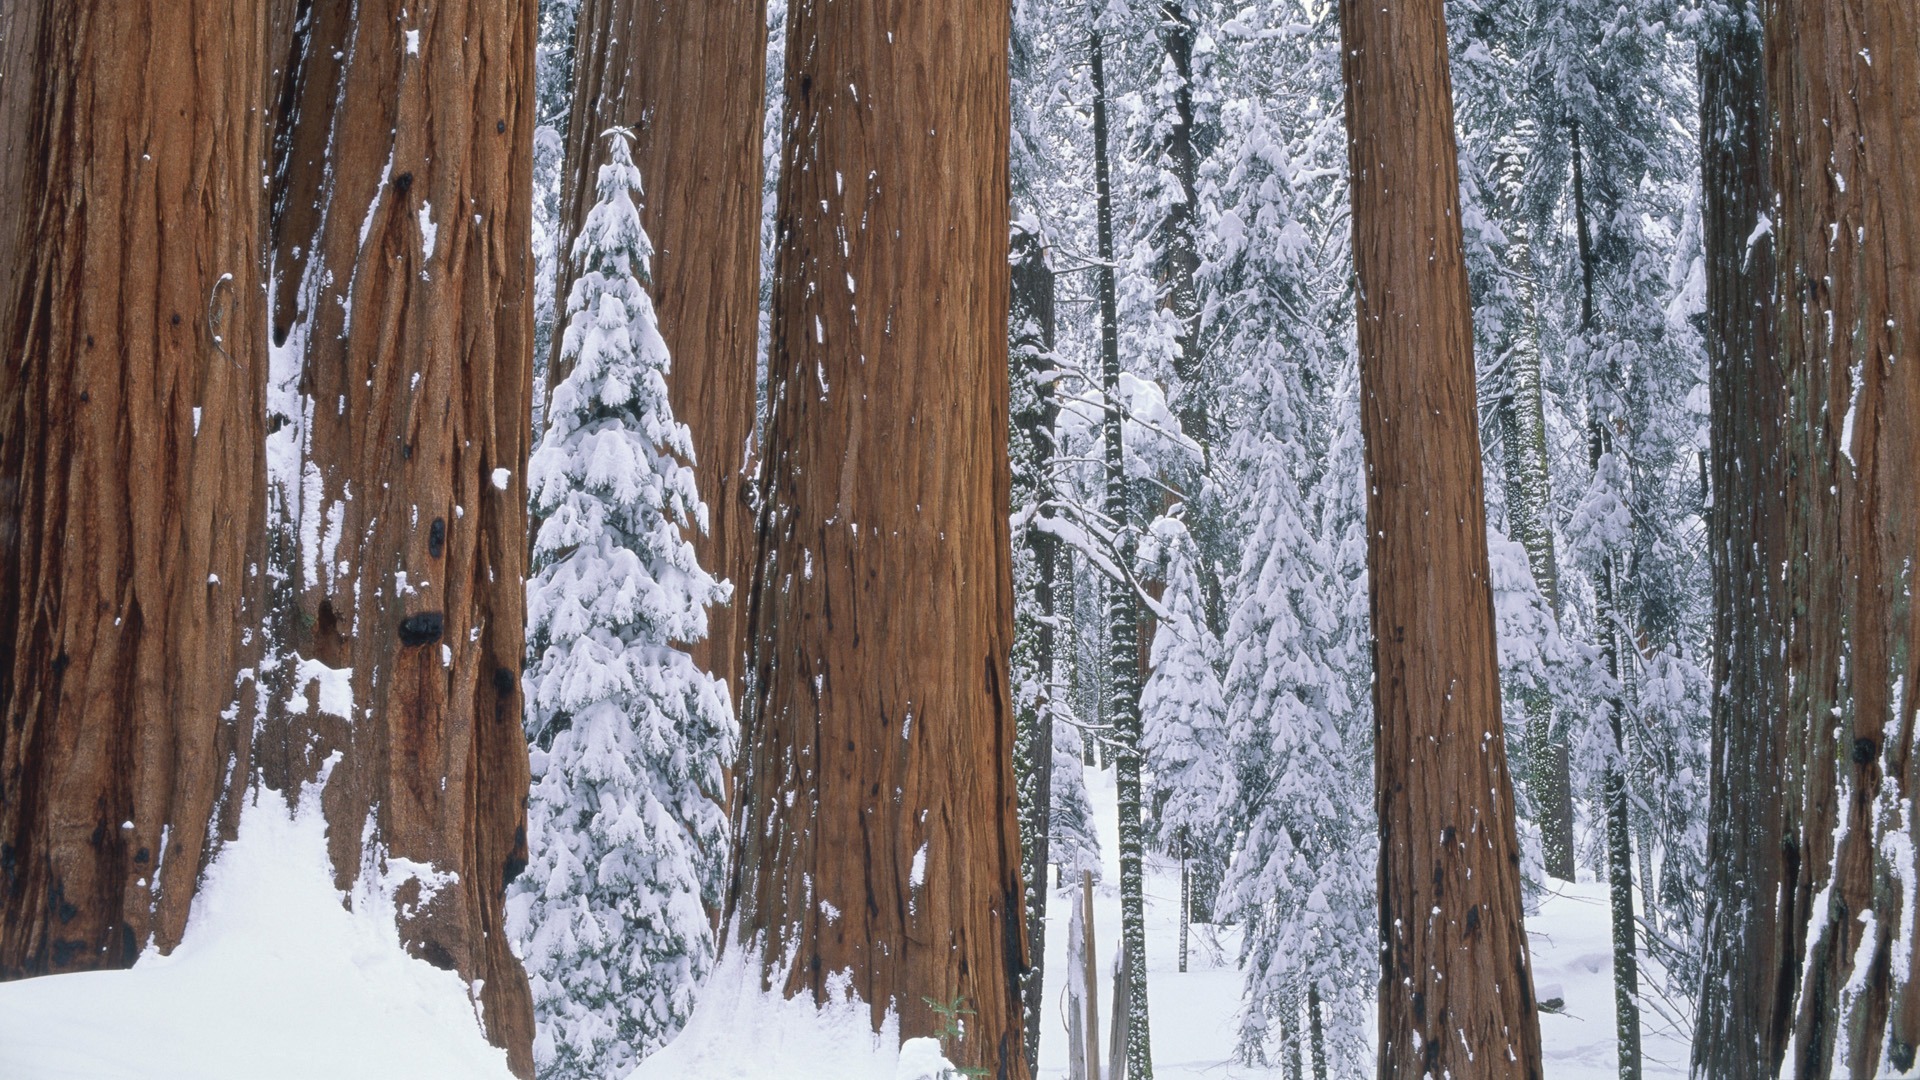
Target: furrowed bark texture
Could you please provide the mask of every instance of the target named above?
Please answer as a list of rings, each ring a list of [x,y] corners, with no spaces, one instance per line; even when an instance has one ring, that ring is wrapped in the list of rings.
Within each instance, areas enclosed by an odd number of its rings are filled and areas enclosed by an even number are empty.
[[[1378,1068],[1380,1077],[1458,1076],[1538,1078],[1541,1048],[1520,899],[1519,852],[1502,727],[1477,428],[1469,287],[1463,255],[1446,36],[1440,0],[1342,1],[1341,19],[1353,216],[1363,428],[1369,477],[1368,559],[1375,661],[1376,777],[1380,835],[1379,921],[1382,938]]]
[[[180,940],[199,873],[237,814],[253,711],[236,684],[259,651],[252,625],[262,584],[264,339],[260,284],[262,4],[255,0],[199,0],[165,5],[162,19],[143,5],[19,0],[0,11],[0,414],[0,978],[130,965],[149,943],[168,950]]]
[[[1920,12],[1901,0],[1776,0],[1768,14],[1766,72],[1774,129],[1773,181],[1779,197],[1777,290],[1780,344],[1805,405],[1792,417],[1807,469],[1797,478],[1810,509],[1798,601],[1806,612],[1797,634],[1806,644],[1804,679],[1813,689],[1805,722],[1816,733],[1807,767],[1807,836],[1840,835],[1834,849],[1807,854],[1833,860],[1813,906],[1791,1067],[1798,1077],[1877,1076],[1883,1064],[1904,1071],[1912,1067],[1920,1004],[1906,976],[1913,964],[1914,846],[1916,629],[1912,574],[1920,553],[1920,507],[1912,487],[1920,465],[1920,282],[1912,263],[1920,244]],[[1833,688],[1831,708],[1819,695]]]
[[[941,1023],[926,999],[973,1009],[948,1056],[999,1077],[1026,1077],[1019,984],[1026,957],[1012,756],[1016,725],[1007,669],[1012,630],[1008,457],[1008,7],[983,0],[934,0],[909,6],[838,0],[791,9],[770,385],[759,551],[748,615],[753,652],[735,821],[736,857],[727,904],[741,947],[762,950],[770,988],[826,1001],[839,977],[880,1017],[897,1008],[903,1038],[935,1034]]]
[[[671,408],[694,435],[696,483],[710,513],[706,532],[693,538],[702,566],[735,585],[735,603],[709,611],[709,636],[688,648],[701,668],[726,679],[737,703],[746,645],[744,607],[752,561],[750,457],[756,405],[766,13],[764,0],[688,3],[677,0],[586,0],[578,17],[574,92],[560,199],[564,243],[555,306],[563,311],[572,283],[570,248],[593,202],[594,178],[605,157],[604,132],[617,125],[634,131],[633,156],[643,178],[642,221],[655,246],[650,291],[672,362],[668,383]],[[558,355],[563,334],[555,333],[548,385],[555,385],[568,374]]]
[[[531,1073],[532,1003],[501,922],[505,884],[525,865],[524,802],[528,781],[521,698],[527,535],[525,472],[530,364],[530,165],[534,4],[362,2],[356,6],[316,5],[294,37],[302,51],[285,104],[275,172],[275,331],[283,345],[291,430],[278,433],[293,460],[275,478],[285,515],[276,597],[284,640],[271,723],[257,755],[267,781],[289,792],[320,775],[336,879],[342,887],[393,888],[401,905],[400,936],[412,952],[477,984],[488,1034],[523,1076]]]
[[[1773,236],[1759,230],[1761,215],[1770,212],[1769,151],[1761,26],[1757,10],[1739,2],[1716,16],[1700,53],[1703,213],[1707,276],[1707,332],[1712,398],[1710,539],[1714,588],[1714,686],[1705,930],[1706,954],[1691,1066],[1697,1078],[1775,1076],[1790,1034],[1798,955],[1795,909],[1798,855],[1785,772],[1790,751],[1785,640],[1781,630],[1792,622],[1783,568],[1790,562],[1787,438],[1788,384],[1773,337]]]

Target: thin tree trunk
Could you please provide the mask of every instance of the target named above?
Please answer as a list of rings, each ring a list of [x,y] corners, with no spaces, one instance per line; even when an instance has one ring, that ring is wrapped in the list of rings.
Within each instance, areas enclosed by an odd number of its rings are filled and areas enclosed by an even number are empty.
[[[1307,999],[1310,1059],[1314,1080],[1328,1080],[1329,1074],[1324,1035],[1323,1006],[1317,987],[1309,987]]]
[[[710,512],[706,530],[693,539],[703,567],[735,584],[734,603],[710,610],[708,637],[688,647],[701,668],[726,679],[737,703],[746,648],[744,606],[751,561],[750,456],[756,405],[766,37],[766,0],[687,3],[668,0],[584,0],[577,21],[574,89],[561,188],[561,237],[556,307],[563,311],[574,278],[570,248],[593,202],[594,178],[605,157],[604,131],[619,125],[634,131],[633,156],[643,179],[642,221],[655,247],[649,289],[672,362],[668,383],[671,407],[693,432],[696,484]],[[551,387],[568,373],[558,357],[563,335],[556,331],[548,374]]]
[[[1624,723],[1627,640],[1613,555],[1607,553],[1595,581],[1599,642],[1611,678],[1623,688],[1621,698],[1609,703],[1608,716],[1614,755],[1603,769],[1602,792],[1606,826],[1611,933],[1613,953],[1618,1074],[1622,1080],[1639,1080],[1641,1067],[1636,928],[1633,911],[1633,857],[1631,848],[1630,807],[1625,768],[1626,750]],[[1596,327],[1595,292],[1595,256],[1585,194],[1583,151],[1578,122],[1570,124],[1573,208],[1582,284],[1581,333],[1590,335]],[[1588,418],[1591,465],[1598,471],[1605,456],[1613,452],[1613,417],[1596,413]]]
[[[1363,432],[1368,472],[1368,560],[1374,664],[1381,954],[1378,1069],[1381,1076],[1539,1077],[1541,1046],[1521,907],[1518,844],[1504,744],[1478,444],[1472,321],[1461,231],[1446,33],[1441,0],[1408,0],[1392,5],[1343,0],[1340,13],[1353,215]]]
[[[1080,895],[1084,935],[1082,976],[1084,980],[1086,1010],[1085,1039],[1085,1060],[1090,1078],[1101,1078],[1105,1075],[1101,1067],[1098,1038],[1099,1024],[1097,957],[1093,900],[1093,884],[1090,871],[1082,870]]]
[[[1814,743],[1832,755],[1808,758],[1806,834],[1838,828],[1840,837],[1814,911],[1794,1044],[1796,1076],[1876,1075],[1882,1062],[1909,1069],[1920,1030],[1920,1003],[1910,981],[1916,939],[1905,930],[1917,898],[1904,895],[1916,872],[1911,836],[1918,763],[1912,749],[1913,694],[1920,667],[1914,647],[1920,611],[1908,598],[1920,549],[1920,516],[1911,485],[1920,471],[1920,342],[1920,280],[1912,273],[1912,253],[1920,244],[1920,12],[1900,0],[1778,0],[1768,12],[1766,82],[1775,129],[1772,181],[1779,200],[1778,251],[1779,343],[1805,406],[1793,416],[1806,464],[1797,495],[1808,505],[1806,577],[1795,588],[1807,614],[1798,628],[1813,694],[1834,688],[1833,709],[1814,697],[1806,726],[1840,732],[1837,740]],[[1811,652],[1823,639],[1834,643],[1831,652]]]
[[[1115,768],[1118,809],[1118,850],[1123,951],[1130,980],[1125,1073],[1135,1080],[1152,1080],[1152,1067],[1146,979],[1143,876],[1142,765],[1139,701],[1141,684],[1140,619],[1131,581],[1108,581],[1106,620],[1108,665],[1107,710],[1102,719],[1111,732],[1110,749]],[[1117,537],[1115,557],[1123,572],[1131,567],[1134,546],[1122,443],[1124,417],[1119,396],[1120,374],[1107,104],[1102,36],[1097,26],[1090,34],[1096,196],[1097,240],[1101,265],[1098,272],[1103,394],[1104,512]]]
[[[1551,505],[1540,362],[1538,349],[1529,342],[1513,350],[1509,364],[1509,385],[1497,408],[1503,431],[1508,522],[1514,538],[1526,549],[1534,581],[1557,618],[1559,611],[1558,576],[1549,514]],[[1540,821],[1546,873],[1565,882],[1575,879],[1572,791],[1569,746],[1564,732],[1555,730],[1553,697],[1545,688],[1537,688],[1524,693],[1531,780]]]
[[[294,40],[301,52],[276,141],[273,330],[296,370],[287,374],[294,467],[276,478],[286,510],[282,605],[276,713],[257,754],[267,781],[290,793],[321,774],[335,878],[344,889],[369,873],[397,891],[402,940],[412,952],[474,984],[490,1040],[505,1047],[516,1072],[531,1074],[532,1012],[527,982],[503,929],[504,887],[525,864],[526,747],[520,724],[527,531],[525,473],[531,341],[529,144],[532,130],[534,5],[366,3],[314,6]],[[403,875],[401,859],[432,867],[429,881]]]
[[[1192,880],[1186,840],[1183,836],[1179,842],[1180,877],[1178,972],[1185,974],[1188,969],[1189,943],[1191,916]]]
[[[264,342],[260,284],[263,5],[257,0],[201,0],[176,5],[163,26],[140,4],[19,0],[0,7],[0,367],[0,947],[0,978],[130,965],[149,944],[166,951],[178,943],[214,842],[236,823],[253,718],[238,711],[259,652],[253,626],[262,594]]]
[[[1776,1075],[1785,1054],[1797,970],[1794,835],[1786,794],[1789,740],[1787,686],[1782,630],[1792,621],[1781,567],[1791,560],[1787,491],[1787,379],[1774,344],[1773,237],[1760,225],[1771,199],[1762,33],[1758,10],[1742,3],[1714,20],[1700,53],[1703,211],[1707,277],[1706,310],[1712,401],[1710,541],[1714,584],[1714,686],[1703,976],[1692,1054],[1693,1074],[1701,1078]]]
[[[1054,392],[1054,277],[1040,236],[1016,224],[1012,232],[1010,337],[1013,416],[1017,447],[1024,451],[1013,480],[1015,508],[1032,515],[1022,537],[1028,553],[1032,602],[1027,614],[1016,609],[1014,664],[1018,676],[1033,680],[1032,697],[1022,699],[1016,769],[1021,795],[1021,826],[1029,963],[1023,987],[1028,1065],[1036,1069],[1043,1008],[1043,967],[1047,902],[1056,661],[1056,568],[1059,540],[1040,525],[1055,491],[1051,481],[1058,402]]]
[[[1160,148],[1179,187],[1179,200],[1168,207],[1158,226],[1157,246],[1159,258],[1156,270],[1163,293],[1162,302],[1180,324],[1174,371],[1180,381],[1175,407],[1184,433],[1205,447],[1209,444],[1210,411],[1204,387],[1199,341],[1199,308],[1196,278],[1200,264],[1197,242],[1198,170],[1192,78],[1194,24],[1183,0],[1159,0],[1159,38],[1176,84],[1172,92],[1173,116],[1163,133]]]
[[[791,8],[787,60],[788,117],[778,200],[779,236],[759,547],[748,614],[752,651],[728,909],[739,947],[758,949],[774,990],[823,1002],[843,972],[878,1024],[895,1009],[902,1037],[934,1036],[942,1024],[928,1001],[971,1008],[963,1036],[945,1048],[956,1063],[1014,1079],[1026,1077],[1020,983],[1027,961],[1012,755],[1017,728],[1008,677],[1013,611],[1008,514],[1008,7],[979,0],[937,0],[903,7],[852,0]]]

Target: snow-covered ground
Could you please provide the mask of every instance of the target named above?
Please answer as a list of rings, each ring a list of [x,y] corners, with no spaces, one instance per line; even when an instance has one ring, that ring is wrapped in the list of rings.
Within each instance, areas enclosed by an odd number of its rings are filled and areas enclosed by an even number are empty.
[[[323,821],[314,807],[290,816],[272,796],[246,808],[240,836],[215,862],[182,945],[169,956],[147,955],[130,971],[67,975],[0,984],[0,1078],[11,1080],[268,1080],[336,1078],[508,1080],[504,1054],[486,1043],[464,986],[455,976],[406,955],[377,893],[358,897],[355,912],[344,908],[328,871]],[[922,1075],[920,1057],[938,1062],[937,1045],[925,1040],[905,1060],[864,1030],[864,1005],[821,1013],[790,1003],[761,1001],[736,963],[723,965],[684,1038],[640,1068],[646,1080],[746,1080],[821,1076],[881,1080]],[[1146,877],[1149,982],[1156,1074],[1166,1080],[1281,1080],[1281,1068],[1248,1068],[1231,1062],[1241,990],[1235,930],[1198,928],[1192,938],[1188,973],[1177,972],[1177,866],[1150,857]],[[1551,892],[1529,920],[1537,985],[1543,998],[1563,997],[1565,1011],[1541,1016],[1549,1080],[1613,1080],[1615,1073],[1611,947],[1604,885],[1587,881]],[[1062,1012],[1069,906],[1062,893],[1049,904],[1041,1080],[1065,1077],[1065,1036]],[[1104,971],[1118,937],[1115,795],[1110,772],[1087,772],[1107,867],[1096,896],[1095,929]],[[1643,1009],[1643,1044],[1648,1078],[1684,1077],[1687,1039],[1660,1007]],[[1371,1060],[1332,1063],[1337,1076],[1371,1075]],[[1111,984],[1100,987],[1103,1021],[1111,1007]]]
[[[1179,878],[1176,862],[1148,856],[1145,881],[1150,1007],[1156,1078],[1168,1080],[1282,1080],[1283,1069],[1245,1067],[1232,1061],[1241,995],[1241,974],[1235,965],[1239,937],[1233,928],[1197,928],[1190,938],[1189,971],[1177,971]],[[1547,1080],[1616,1080],[1612,955],[1605,884],[1585,881],[1549,893],[1528,920],[1537,987],[1565,1000],[1564,1012],[1540,1016]],[[1056,893],[1049,904],[1046,944],[1046,1009],[1041,1040],[1040,1080],[1060,1080],[1067,1075],[1063,997],[1070,907],[1066,894]],[[1108,972],[1119,932],[1116,796],[1111,771],[1086,771],[1089,794],[1100,824],[1105,883],[1096,888],[1095,927],[1102,972]],[[1686,1076],[1687,1037],[1654,1010],[1642,1008],[1644,1075],[1651,1080]],[[1374,1063],[1331,1061],[1333,1076],[1372,1076]],[[1104,975],[1100,993],[1102,1023],[1110,1022],[1111,984]],[[1643,966],[1643,988],[1657,974]]]
[[[511,1080],[504,1053],[486,1043],[462,979],[409,956],[400,946],[391,909],[372,891],[361,895],[357,911],[346,910],[333,883],[317,798],[295,816],[272,794],[246,807],[239,835],[218,857],[198,898],[183,941],[169,956],[144,955],[131,970],[60,975],[0,984],[0,1078],[15,1080]]]

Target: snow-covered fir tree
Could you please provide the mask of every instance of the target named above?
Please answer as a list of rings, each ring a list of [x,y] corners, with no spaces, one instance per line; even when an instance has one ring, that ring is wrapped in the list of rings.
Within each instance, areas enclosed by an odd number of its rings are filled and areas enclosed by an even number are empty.
[[[706,511],[695,488],[689,430],[671,414],[665,379],[670,361],[645,289],[651,253],[635,201],[642,188],[624,130],[609,133],[609,160],[598,172],[597,197],[572,251],[581,271],[568,300],[561,359],[568,369],[549,402],[549,427],[529,466],[531,501],[539,524],[528,591],[530,661],[526,680],[534,775],[528,810],[529,867],[512,887],[509,928],[520,946],[533,989],[537,1021],[536,1056],[543,1078],[619,1078],[683,1024],[716,950],[709,912],[717,906],[724,868],[725,820],[718,799],[737,736],[725,683],[698,669],[680,646],[705,636],[708,606],[728,600],[730,587],[700,568],[685,530],[705,526]]]
[[[1148,574],[1165,584],[1150,650],[1150,672],[1141,694],[1142,746],[1148,779],[1144,796],[1148,813],[1148,842],[1180,861],[1181,873],[1179,968],[1186,970],[1194,872],[1198,868],[1203,882],[1215,876],[1207,870],[1222,864],[1230,852],[1230,836],[1221,835],[1223,779],[1227,774],[1226,705],[1219,675],[1220,643],[1207,624],[1198,546],[1182,519],[1164,515],[1151,524],[1138,558]]]

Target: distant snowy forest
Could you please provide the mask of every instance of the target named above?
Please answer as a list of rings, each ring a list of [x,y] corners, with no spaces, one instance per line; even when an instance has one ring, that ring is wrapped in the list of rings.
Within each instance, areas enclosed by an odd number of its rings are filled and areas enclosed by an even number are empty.
[[[1911,0],[203,0],[3,0],[0,43],[0,1077],[515,1077],[545,1080],[1150,1080],[1161,1077],[1812,1080],[1920,1075],[1920,807],[1920,6]]]

